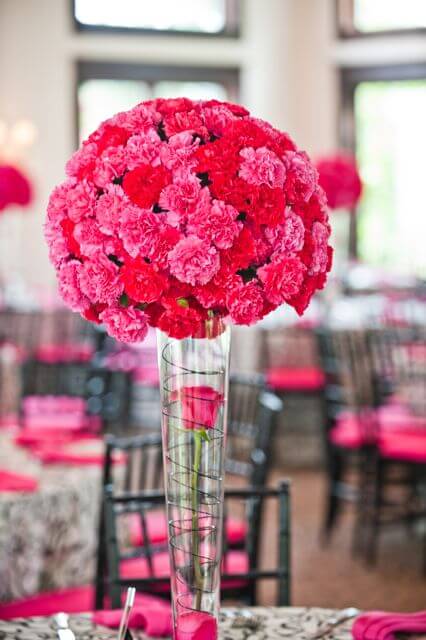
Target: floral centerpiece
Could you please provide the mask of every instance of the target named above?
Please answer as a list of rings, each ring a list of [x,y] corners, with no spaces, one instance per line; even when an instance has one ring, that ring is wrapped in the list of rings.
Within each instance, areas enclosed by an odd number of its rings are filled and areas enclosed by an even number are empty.
[[[0,164],[0,212],[11,206],[16,206],[26,207],[31,203],[32,197],[32,187],[30,181],[20,169],[13,165],[9,164]]]
[[[351,235],[355,233],[354,218],[356,207],[362,195],[362,183],[355,158],[347,152],[341,151],[317,159],[316,165],[319,175],[319,183],[326,195],[328,207],[338,215],[333,217],[332,223],[333,231],[333,245],[336,251],[336,261],[341,266],[347,259]]]
[[[220,570],[223,487],[223,454],[226,416],[229,345],[228,320],[236,324],[253,324],[285,302],[302,314],[315,291],[323,287],[331,264],[330,233],[325,196],[318,183],[318,174],[309,159],[286,134],[253,117],[243,107],[213,100],[196,102],[181,98],[147,101],[102,123],[67,163],[67,180],[53,191],[48,207],[46,235],[64,301],[89,320],[104,324],[109,334],[124,342],[143,341],[149,325],[159,330],[159,353],[162,390],[163,434],[176,639],[195,638],[200,625],[215,638]]]

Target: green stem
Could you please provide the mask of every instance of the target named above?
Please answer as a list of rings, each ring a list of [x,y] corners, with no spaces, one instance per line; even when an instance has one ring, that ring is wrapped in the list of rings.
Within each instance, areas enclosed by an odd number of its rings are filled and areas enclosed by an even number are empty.
[[[199,473],[201,464],[202,448],[202,434],[194,429],[193,433],[194,441],[194,454],[191,489],[192,489],[192,543],[194,562],[195,585],[197,589],[195,607],[197,610],[201,610],[201,606],[203,583],[203,579],[199,554],[198,507],[199,504],[198,493]]]

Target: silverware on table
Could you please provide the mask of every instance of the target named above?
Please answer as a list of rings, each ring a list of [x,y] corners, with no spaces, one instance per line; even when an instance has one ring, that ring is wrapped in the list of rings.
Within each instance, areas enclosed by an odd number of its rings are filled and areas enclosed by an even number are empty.
[[[337,612],[331,616],[322,623],[320,625],[314,633],[309,636],[311,640],[317,640],[321,638],[331,632],[334,628],[343,623],[354,618],[360,614],[360,610],[356,608],[352,607],[348,607]]]
[[[131,611],[133,607],[135,599],[136,589],[130,586],[127,591],[126,600],[122,614],[118,635],[118,640],[125,640],[128,629],[128,625]]]
[[[66,613],[59,613],[54,616],[54,621],[57,627],[57,631],[59,640],[75,640],[75,636],[73,632],[70,628],[68,623],[69,617]]]

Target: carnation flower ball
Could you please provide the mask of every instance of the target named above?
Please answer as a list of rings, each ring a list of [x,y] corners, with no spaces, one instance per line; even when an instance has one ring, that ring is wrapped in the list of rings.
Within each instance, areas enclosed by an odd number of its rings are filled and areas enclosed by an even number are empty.
[[[233,323],[251,325],[285,302],[302,314],[315,291],[324,287],[333,252],[328,244],[330,234],[325,195],[318,183],[318,174],[305,152],[299,150],[287,134],[252,116],[242,106],[216,101],[194,101],[182,98],[153,100],[142,103],[103,122],[66,164],[67,180],[53,190],[49,202],[45,230],[51,258],[57,273],[60,292],[66,304],[89,320],[104,324],[108,333],[124,343],[143,340],[150,325],[178,339],[198,335],[204,320],[229,317]]]

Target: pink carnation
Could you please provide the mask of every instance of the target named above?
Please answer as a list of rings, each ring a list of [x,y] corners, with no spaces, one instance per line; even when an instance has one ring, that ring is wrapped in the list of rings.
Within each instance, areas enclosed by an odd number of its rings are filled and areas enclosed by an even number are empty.
[[[194,285],[208,283],[214,275],[219,269],[220,264],[219,255],[216,250],[210,243],[195,236],[188,236],[178,242],[174,249],[169,253],[170,271],[179,281]]]
[[[126,308],[119,305],[114,305],[105,309],[100,315],[100,319],[104,324],[109,334],[120,341],[128,343],[133,343],[141,341],[145,338],[148,330],[148,318],[144,312],[135,308],[131,307]]]
[[[236,237],[239,233],[242,227],[242,223],[237,221],[239,213],[235,208],[230,205],[226,205],[223,201],[218,200],[214,200],[212,206],[203,208],[196,214],[190,218],[187,228],[187,233],[195,235],[201,238],[210,240],[218,249],[226,249],[231,247]]]
[[[156,215],[147,209],[142,209],[135,205],[131,205],[123,211],[120,222],[119,229],[119,235],[127,252],[134,258],[140,255],[144,257],[150,257],[155,250],[155,247],[158,236],[163,226],[160,217]]]
[[[123,283],[119,280],[119,268],[110,260],[102,255],[98,255],[94,261],[89,260],[85,261],[80,272],[80,283],[81,289],[84,293],[92,302],[101,303],[110,303],[117,300],[123,291],[124,287]]]
[[[99,229],[104,233],[110,235],[116,235],[119,227],[122,214],[125,209],[133,206],[128,199],[120,185],[111,184],[106,189],[104,194],[100,196],[96,203],[95,210],[95,214],[99,225]]]
[[[203,196],[201,196],[201,190],[200,182],[195,175],[185,171],[179,171],[176,175],[172,184],[165,187],[160,194],[159,203],[160,207],[178,216],[174,217],[168,217],[170,223],[175,223],[174,226],[178,226],[179,222],[183,222],[188,214],[194,212],[199,204],[200,197],[204,197],[206,204],[210,198],[208,190],[203,189]]]
[[[60,222],[52,221],[48,219],[45,224],[44,229],[44,235],[49,247],[49,259],[57,269],[67,257],[68,258],[70,253],[68,247],[66,239],[61,228]]]
[[[248,147],[240,150],[240,156],[244,159],[240,167],[239,174],[247,183],[256,185],[265,184],[272,188],[282,188],[284,183],[286,172],[284,164],[280,161],[276,154],[265,147],[256,148]]]
[[[47,219],[53,222],[59,221],[65,218],[67,214],[67,203],[68,191],[74,186],[75,182],[72,180],[68,180],[56,187],[55,187],[50,196],[47,211]]]
[[[161,146],[160,151],[160,156],[162,164],[169,170],[177,170],[181,168],[188,170],[194,167],[197,163],[195,159],[190,160],[199,146],[199,140],[197,137],[194,141],[194,136],[189,132],[181,132],[170,137],[167,144]]]
[[[96,185],[101,188],[106,188],[113,180],[122,176],[126,168],[126,158],[124,146],[120,145],[118,146],[112,146],[105,149],[101,156],[96,162],[93,174],[93,180]]]
[[[251,325],[258,321],[262,316],[264,301],[261,288],[253,280],[237,287],[232,288],[227,295],[227,304],[231,318],[236,324]]]
[[[303,281],[306,268],[299,258],[295,257],[281,257],[258,269],[257,274],[263,285],[266,297],[272,304],[281,304],[299,293]]]
[[[206,107],[201,114],[203,121],[209,132],[216,136],[220,137],[224,134],[227,127],[231,121],[236,119],[236,117],[228,108],[218,105],[219,106]]]
[[[153,129],[161,121],[161,115],[156,110],[154,104],[145,104],[141,103],[132,109],[128,111],[117,113],[109,122],[113,125],[118,126],[133,132],[137,131],[140,132],[147,133]]]
[[[284,223],[275,227],[267,227],[265,230],[265,236],[272,245],[274,252],[281,254],[292,254],[301,251],[303,247],[305,230],[303,222],[300,216],[292,212],[290,208],[287,208]]]
[[[95,165],[98,155],[97,144],[85,142],[72,156],[66,165],[66,172],[68,176],[75,177],[80,179],[85,177],[91,173]]]
[[[315,275],[326,271],[328,263],[328,241],[330,234],[329,228],[321,222],[317,221],[313,223],[312,230],[312,236],[313,248],[312,261],[309,270],[309,275]]]
[[[126,146],[127,168],[131,170],[143,163],[158,166],[161,162],[160,157],[161,141],[157,133],[154,129],[150,129],[145,135],[134,135],[129,138]]]
[[[75,225],[73,235],[80,248],[81,254],[92,259],[97,259],[96,256],[104,251],[105,247],[105,241],[109,239],[102,234],[98,228],[93,223],[93,219],[87,219],[81,221]]]
[[[300,200],[304,202],[308,201],[314,192],[317,185],[317,181],[318,175],[316,169],[314,168],[305,152],[287,151],[284,155],[283,159],[287,170],[285,185],[288,202],[296,202]]]
[[[72,260],[63,264],[59,269],[59,291],[65,303],[74,311],[81,312],[90,307],[90,300],[83,294],[80,284],[80,278],[82,267],[81,263],[76,260]]]
[[[67,193],[66,203],[69,217],[73,222],[79,222],[84,217],[93,215],[96,201],[96,189],[85,180],[82,180],[69,189]]]

